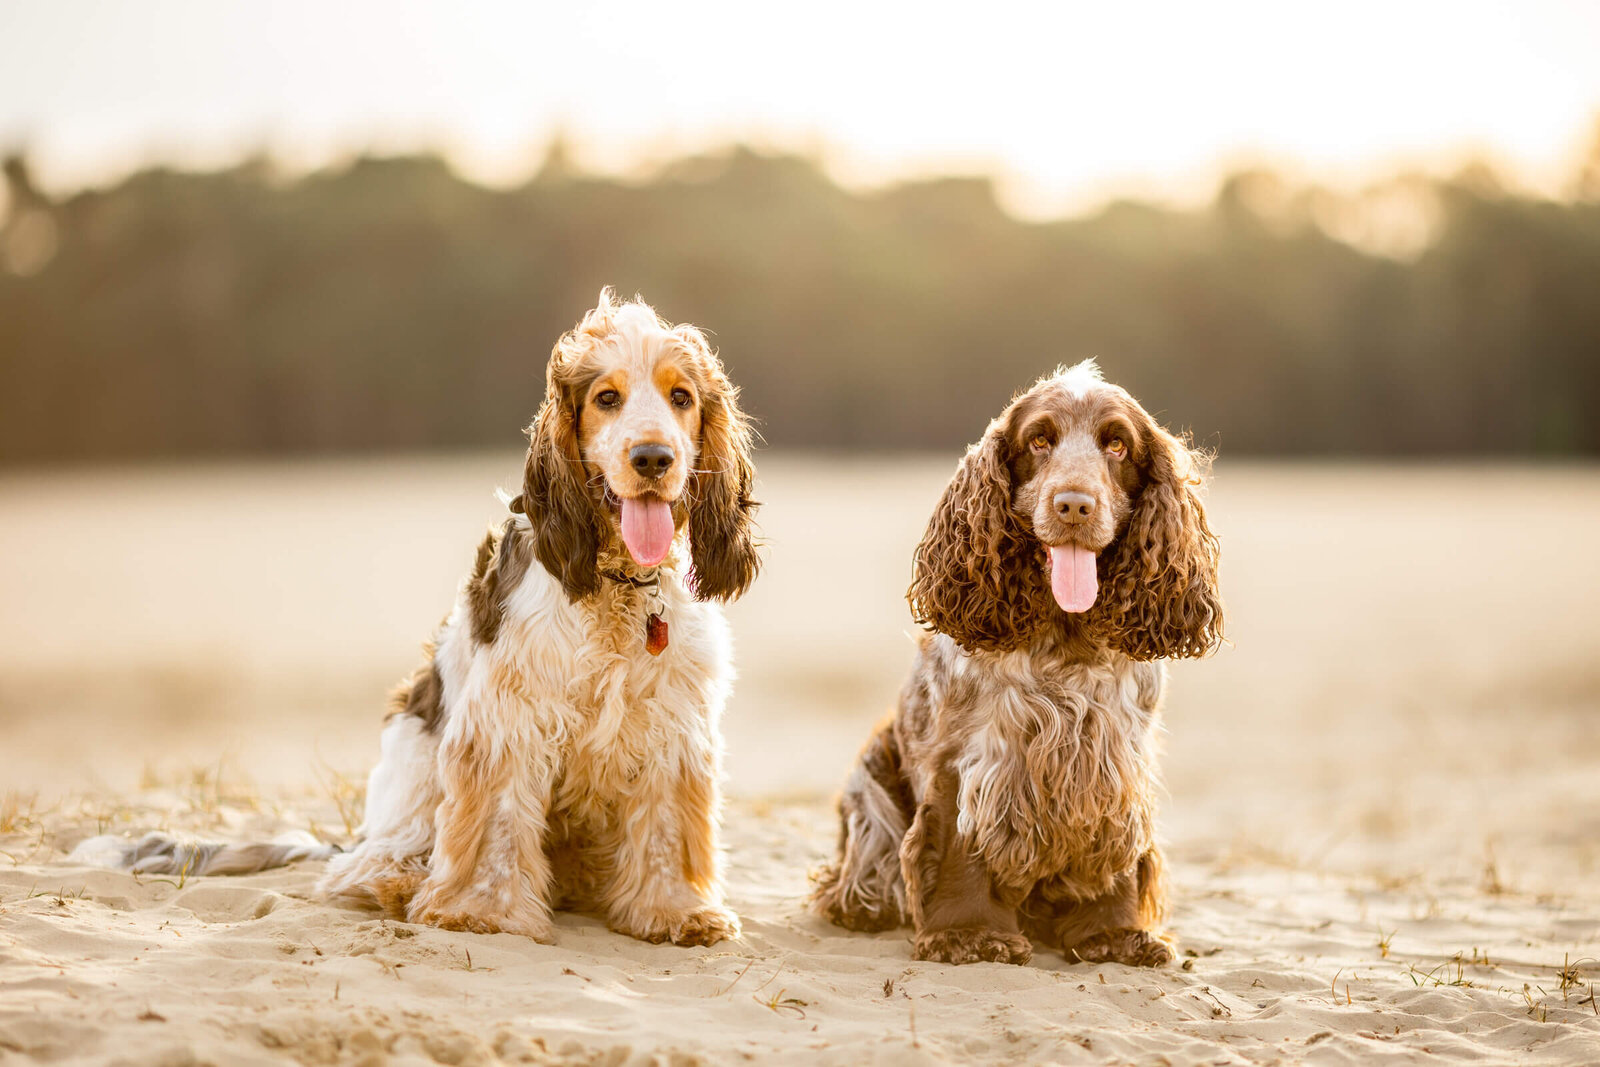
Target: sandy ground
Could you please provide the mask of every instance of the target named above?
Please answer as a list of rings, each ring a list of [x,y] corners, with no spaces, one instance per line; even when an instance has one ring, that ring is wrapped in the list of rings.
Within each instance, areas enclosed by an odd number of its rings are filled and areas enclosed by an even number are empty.
[[[743,678],[728,714],[730,892],[747,930],[741,943],[687,950],[632,943],[585,916],[562,916],[555,946],[416,928],[310,902],[315,864],[245,879],[144,879],[66,865],[63,853],[89,833],[164,827],[239,838],[295,827],[343,840],[360,804],[356,786],[375,752],[379,699],[442,610],[515,456],[11,475],[0,478],[0,1062],[1001,1062],[1132,1063],[1600,1063],[1600,630],[1593,605],[1600,588],[1600,471],[1515,468],[1221,466],[1210,504],[1222,541],[1233,645],[1208,662],[1173,668],[1164,832],[1173,858],[1182,966],[1155,971],[1075,964],[1043,951],[1028,968],[915,964],[903,935],[845,935],[802,912],[805,872],[833,843],[827,798],[909,661],[903,593],[908,555],[952,461],[863,462],[770,457],[763,463],[769,571],[732,614]],[[1477,504],[1485,490],[1523,521],[1485,533]]]

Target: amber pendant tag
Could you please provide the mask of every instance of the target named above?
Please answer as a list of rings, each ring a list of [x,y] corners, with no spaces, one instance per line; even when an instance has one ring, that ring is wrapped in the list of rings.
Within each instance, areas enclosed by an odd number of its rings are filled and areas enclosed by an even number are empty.
[[[658,613],[652,613],[647,617],[646,632],[646,641],[645,645],[647,652],[653,656],[657,656],[668,646],[668,624]]]

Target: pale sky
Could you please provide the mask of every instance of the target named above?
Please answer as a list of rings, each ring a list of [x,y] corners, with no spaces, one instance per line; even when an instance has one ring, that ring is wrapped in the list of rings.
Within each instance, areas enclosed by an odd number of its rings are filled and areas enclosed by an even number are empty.
[[[45,184],[61,189],[108,180],[154,158],[189,166],[223,163],[264,145],[294,167],[320,166],[360,149],[445,148],[468,176],[501,184],[527,175],[554,129],[567,130],[588,163],[616,170],[735,140],[822,154],[838,177],[858,185],[944,171],[996,173],[1011,204],[1033,215],[1076,210],[1115,193],[1199,198],[1228,166],[1265,161],[1305,178],[1347,187],[1403,166],[1447,171],[1476,153],[1536,187],[1558,188],[1600,118],[1600,2],[1346,1],[1313,5],[1282,0],[1079,4],[964,3],[941,15],[936,4],[788,3],[407,3],[389,0],[0,0],[0,146],[26,145]]]

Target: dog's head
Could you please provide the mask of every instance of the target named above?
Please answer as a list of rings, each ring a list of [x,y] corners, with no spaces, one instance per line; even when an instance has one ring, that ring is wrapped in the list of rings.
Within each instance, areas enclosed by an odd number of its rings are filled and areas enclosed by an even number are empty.
[[[548,366],[546,396],[529,434],[522,503],[533,529],[535,556],[575,601],[598,589],[600,553],[624,550],[639,568],[654,567],[666,558],[675,539],[687,529],[696,597],[725,600],[743,594],[758,570],[753,521],[751,433],[733,387],[702,333],[690,325],[670,326],[642,301],[619,304],[608,287],[593,310],[555,344]]]
[[[1074,625],[1136,659],[1205,656],[1221,641],[1223,617],[1217,582],[1218,547],[1198,493],[1209,459],[1161,428],[1125,390],[1104,382],[1092,361],[1047,376],[1011,403],[970,450],[947,487],[916,554],[915,575],[908,595],[916,620],[974,650],[1025,649],[1046,629]]]

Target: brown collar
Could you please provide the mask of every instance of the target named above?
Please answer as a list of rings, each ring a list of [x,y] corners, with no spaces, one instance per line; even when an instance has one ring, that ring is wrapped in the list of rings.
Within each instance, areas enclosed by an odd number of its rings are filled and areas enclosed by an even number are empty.
[[[650,577],[646,578],[635,576],[631,576],[620,571],[601,571],[600,575],[608,580],[622,584],[628,584],[638,588],[646,588],[660,585],[660,575],[658,570],[652,570]]]

